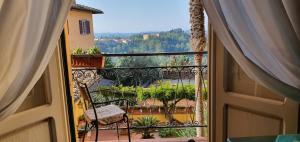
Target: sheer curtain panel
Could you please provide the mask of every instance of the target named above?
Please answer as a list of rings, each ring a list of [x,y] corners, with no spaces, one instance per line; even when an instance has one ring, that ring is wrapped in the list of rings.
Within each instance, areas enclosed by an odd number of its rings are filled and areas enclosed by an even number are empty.
[[[0,20],[1,18],[0,27],[0,74],[0,120],[5,118],[16,111],[25,99],[30,91],[39,79],[44,71],[53,53],[61,33],[72,2],[72,0],[0,0]]]
[[[246,73],[250,77],[266,87],[280,94],[296,101],[300,102],[300,51],[299,32],[300,20],[299,16],[300,4],[300,0],[218,0],[203,0],[209,18],[214,30],[228,51]]]

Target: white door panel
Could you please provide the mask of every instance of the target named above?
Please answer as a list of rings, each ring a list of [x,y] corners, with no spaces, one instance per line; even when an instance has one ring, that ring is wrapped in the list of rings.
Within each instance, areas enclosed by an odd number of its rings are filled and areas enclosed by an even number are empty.
[[[276,94],[270,90],[260,85],[249,78],[234,60],[226,51],[222,43],[218,39],[216,35],[212,35],[210,46],[210,77],[211,85],[210,89],[211,117],[210,125],[211,127],[211,140],[218,142],[223,142],[226,138],[237,137],[262,136],[289,133],[296,133],[298,124],[298,103]]]
[[[63,75],[61,65],[60,51],[60,47],[57,46],[56,50],[47,68],[41,78],[37,83],[28,96],[25,101],[19,109],[15,114],[0,122],[0,142],[48,142],[52,141],[65,142],[69,141],[69,133],[68,122],[66,117],[67,115],[65,101],[65,92]]]

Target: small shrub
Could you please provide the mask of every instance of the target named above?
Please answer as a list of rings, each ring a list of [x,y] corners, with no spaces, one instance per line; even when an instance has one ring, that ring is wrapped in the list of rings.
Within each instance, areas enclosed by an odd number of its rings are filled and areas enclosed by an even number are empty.
[[[155,117],[149,116],[145,116],[147,117],[141,117],[136,120],[133,124],[135,126],[154,126],[158,124],[159,124],[159,119],[158,121]],[[155,132],[155,129],[150,128],[147,128],[143,129],[135,129],[136,134],[137,133],[141,133],[142,135],[142,139],[149,139],[155,137],[153,136],[155,135],[151,134]]]
[[[83,48],[77,48],[73,50],[72,53],[74,55],[79,55],[84,54],[83,50],[81,49]]]
[[[159,136],[163,138],[178,137],[177,131],[179,131],[175,128],[163,128],[165,129],[160,129],[159,132]]]
[[[184,128],[186,129],[181,129],[178,131],[177,132],[178,137],[196,137],[197,136],[196,129],[197,128]]]
[[[100,54],[101,53],[99,48],[95,46],[93,47],[89,49],[88,49],[87,53],[90,55]]]

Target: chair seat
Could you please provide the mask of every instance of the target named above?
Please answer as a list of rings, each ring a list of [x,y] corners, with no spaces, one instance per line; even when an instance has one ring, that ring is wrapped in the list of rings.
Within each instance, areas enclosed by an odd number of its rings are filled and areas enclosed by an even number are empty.
[[[98,121],[101,124],[108,124],[120,121],[123,119],[123,115],[125,114],[125,111],[119,108],[118,106],[114,105],[109,105],[105,106],[96,108],[96,110]],[[94,121],[96,120],[94,112],[94,111],[92,108],[85,111],[85,118],[89,121]]]

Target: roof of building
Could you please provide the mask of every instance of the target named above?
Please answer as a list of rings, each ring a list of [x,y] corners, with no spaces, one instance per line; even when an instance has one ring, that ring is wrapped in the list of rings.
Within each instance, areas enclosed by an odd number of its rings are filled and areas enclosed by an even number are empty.
[[[71,9],[74,9],[79,10],[92,12],[92,14],[103,14],[103,11],[102,11],[98,9],[86,6],[79,4],[72,4]]]

